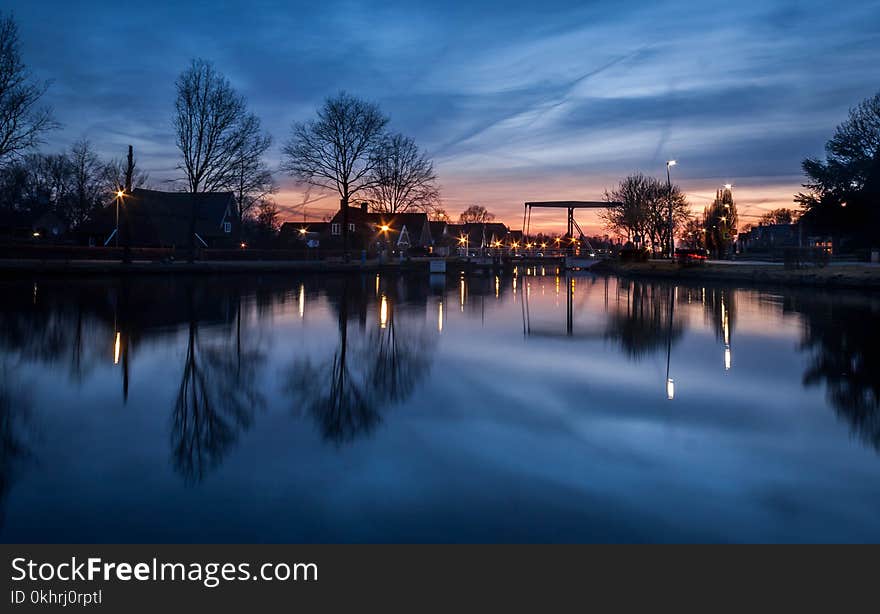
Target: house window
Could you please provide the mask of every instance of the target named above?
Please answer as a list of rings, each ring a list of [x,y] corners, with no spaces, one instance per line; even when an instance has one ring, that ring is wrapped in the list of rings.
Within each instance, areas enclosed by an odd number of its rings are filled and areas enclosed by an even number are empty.
[[[349,223],[348,225],[348,229],[351,233],[355,232],[355,224],[353,223]]]
[[[331,234],[334,235],[339,235],[340,233],[340,224],[338,223],[332,223],[331,226]]]
[[[224,222],[223,225],[223,229],[225,233],[231,233],[231,223],[229,222]]]

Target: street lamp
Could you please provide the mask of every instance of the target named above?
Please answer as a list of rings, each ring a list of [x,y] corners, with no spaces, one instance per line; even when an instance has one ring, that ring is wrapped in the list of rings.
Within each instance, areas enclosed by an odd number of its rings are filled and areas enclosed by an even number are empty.
[[[670,234],[669,241],[669,256],[671,260],[674,259],[674,234],[673,211],[673,203],[671,187],[671,179],[670,168],[678,163],[675,159],[666,161],[668,197],[669,201],[668,205],[669,207],[669,230]]]
[[[115,245],[118,249],[119,243],[119,207],[124,195],[124,190],[119,189],[116,194],[116,216],[115,241]]]

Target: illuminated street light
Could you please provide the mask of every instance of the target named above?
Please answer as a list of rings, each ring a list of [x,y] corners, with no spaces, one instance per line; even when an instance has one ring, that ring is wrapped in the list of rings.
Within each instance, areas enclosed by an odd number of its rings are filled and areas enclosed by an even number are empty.
[[[121,349],[121,332],[116,332],[114,348],[114,365],[118,365],[120,357]]]
[[[667,184],[668,192],[667,196],[669,200],[668,205],[669,209],[668,213],[669,217],[669,255],[670,259],[674,259],[674,233],[673,210],[673,205],[671,179],[670,168],[678,163],[676,160],[669,160],[666,162],[667,178]]]
[[[388,225],[382,225],[381,224],[380,229],[383,232],[387,232],[390,230],[390,226]]]
[[[731,369],[732,359],[730,345],[724,347],[724,365],[725,371],[729,371]]]
[[[124,190],[119,189],[116,194],[116,207],[115,216],[116,220],[115,237],[115,246],[118,247],[119,245],[119,209],[120,203],[123,199],[124,195]]]
[[[675,392],[674,381],[672,378],[668,378],[666,384],[666,391],[668,400],[673,400]]]

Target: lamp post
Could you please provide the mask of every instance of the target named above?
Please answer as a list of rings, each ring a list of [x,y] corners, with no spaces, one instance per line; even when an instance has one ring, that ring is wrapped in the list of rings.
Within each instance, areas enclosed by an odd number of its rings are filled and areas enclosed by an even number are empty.
[[[675,166],[678,162],[675,160],[670,160],[666,162],[667,180],[667,192],[669,211],[669,230],[670,234],[669,241],[669,256],[672,261],[674,258],[674,232],[673,209],[673,205],[671,180],[670,167]]]
[[[116,224],[115,231],[115,245],[118,249],[119,245],[119,209],[120,203],[124,195],[124,191],[121,189],[116,192],[116,200],[115,223]]]

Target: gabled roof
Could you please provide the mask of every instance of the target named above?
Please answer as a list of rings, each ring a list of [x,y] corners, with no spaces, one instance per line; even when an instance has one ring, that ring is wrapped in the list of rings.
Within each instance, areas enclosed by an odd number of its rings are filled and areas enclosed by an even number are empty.
[[[406,226],[411,239],[420,235],[423,226],[428,220],[427,215],[423,212],[389,213],[379,213],[365,212],[359,207],[348,207],[348,222],[361,226],[358,230],[376,231],[382,226],[388,226],[391,232],[398,233]],[[342,211],[340,210],[334,215],[333,223],[340,223],[342,218]]]
[[[123,200],[121,207],[125,208],[130,223],[133,243],[143,245],[154,244],[168,246],[188,246],[193,206],[196,213],[196,233],[206,239],[210,237],[228,237],[223,228],[224,221],[238,225],[234,211],[234,196],[232,192],[218,192],[193,194],[184,192],[165,192],[137,188]],[[114,203],[98,211],[80,227],[80,231],[89,234],[109,235],[115,227],[116,208]],[[123,212],[121,208],[120,226],[123,222]]]

